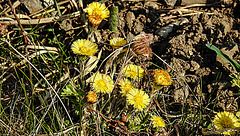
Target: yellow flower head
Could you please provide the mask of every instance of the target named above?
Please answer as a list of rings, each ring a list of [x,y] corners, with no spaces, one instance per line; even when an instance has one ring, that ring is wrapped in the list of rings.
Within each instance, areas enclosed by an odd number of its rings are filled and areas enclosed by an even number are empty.
[[[71,47],[72,51],[76,54],[87,56],[91,56],[95,54],[98,50],[98,48],[96,44],[88,40],[82,39],[80,40],[79,38],[77,41],[73,42],[72,46]]]
[[[114,37],[114,38],[110,40],[110,44],[113,48],[117,49],[125,45],[127,42],[124,38],[116,37]]]
[[[108,9],[107,9],[105,5],[98,2],[93,2],[91,3],[90,3],[86,9],[89,16],[88,15],[89,22],[91,22],[93,26],[98,26],[101,22],[103,19],[108,18],[110,13]]]
[[[97,96],[96,92],[95,91],[92,91],[88,92],[88,93],[86,97],[87,97],[87,102],[91,103],[93,103],[91,104],[96,103],[98,97]]]
[[[165,124],[162,118],[159,117],[154,115],[151,120],[152,120],[152,122],[154,126],[152,127],[165,127]]]
[[[167,72],[163,70],[160,70],[156,69],[154,75],[154,83],[159,86],[167,85],[171,85],[172,81],[171,83],[171,78]]]
[[[225,112],[220,112],[216,114],[218,115],[215,115],[213,122],[217,130],[219,130],[227,128],[231,128],[240,127],[240,123],[235,115],[232,113],[224,111]],[[228,135],[234,134],[234,132],[224,132],[221,134]]]
[[[129,103],[129,104],[133,105],[134,108],[136,108],[141,111],[149,105],[150,101],[149,97],[144,91],[133,88],[134,89],[131,89],[127,95],[127,99]]]
[[[94,74],[91,78],[92,86],[93,88],[96,92],[109,93],[113,90],[114,86],[114,82],[113,81],[110,77],[109,75],[101,74],[98,72]]]
[[[125,66],[123,70],[123,75],[130,78],[134,79],[135,81],[139,78],[143,78],[144,73],[144,69],[139,66],[131,64],[129,64]]]
[[[129,92],[130,90],[134,88],[132,84],[132,82],[127,79],[123,78],[125,79],[121,79],[119,83],[120,87],[122,91],[119,93],[122,93],[123,96],[126,96]]]

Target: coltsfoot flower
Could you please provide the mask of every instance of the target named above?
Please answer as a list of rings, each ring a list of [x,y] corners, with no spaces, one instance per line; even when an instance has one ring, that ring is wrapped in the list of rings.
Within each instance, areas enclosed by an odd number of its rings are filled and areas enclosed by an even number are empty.
[[[153,127],[165,127],[165,124],[162,118],[154,115],[151,119],[152,121],[153,126],[154,125]]]
[[[125,78],[121,79],[119,83],[120,87],[121,90],[123,90],[119,93],[122,93],[123,96],[126,96],[129,92],[130,90],[134,88],[132,84],[132,82]]]
[[[144,91],[137,89],[133,88],[135,89],[131,89],[127,95],[127,100],[129,103],[129,104],[133,105],[134,108],[136,108],[141,111],[149,105],[150,101],[149,97]]]
[[[159,85],[157,86],[171,85],[172,81],[171,83],[171,78],[167,72],[163,70],[155,69],[154,72],[154,84]]]
[[[93,103],[91,104],[96,103],[98,97],[97,96],[96,92],[94,91],[89,91],[86,97],[87,97],[87,102],[91,103]]]
[[[98,2],[93,2],[89,4],[86,9],[89,16],[88,17],[90,23],[94,26],[98,26],[101,22],[103,19],[108,18],[110,13],[108,9],[107,9],[105,5]]]
[[[237,117],[232,113],[224,111],[225,112],[220,112],[216,114],[218,115],[215,115],[213,122],[217,130],[219,130],[227,128],[231,128],[240,127],[240,123]],[[234,132],[224,132],[221,134],[228,135],[234,134]]]
[[[86,56],[93,56],[98,50],[98,46],[94,43],[88,40],[82,39],[78,39],[77,41],[73,42],[72,46],[71,47],[72,51],[76,54]]]
[[[124,38],[116,37],[114,37],[114,38],[110,40],[110,44],[113,48],[117,49],[125,45],[127,42]]]
[[[125,66],[123,70],[123,75],[127,77],[131,78],[136,81],[136,80],[140,78],[140,79],[143,78],[144,73],[144,69],[139,66],[131,64],[129,64]]]
[[[113,81],[109,75],[101,74],[98,72],[96,73],[92,76],[90,80],[92,83],[93,90],[97,91],[95,92],[109,93],[113,90],[114,86],[114,82]]]

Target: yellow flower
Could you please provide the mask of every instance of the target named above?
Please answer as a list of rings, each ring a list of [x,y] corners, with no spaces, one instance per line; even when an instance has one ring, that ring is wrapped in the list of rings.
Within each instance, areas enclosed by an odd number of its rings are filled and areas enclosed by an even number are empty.
[[[96,92],[95,91],[92,91],[88,92],[88,93],[86,97],[87,97],[87,102],[91,103],[93,103],[91,104],[96,103],[98,97],[97,96]]]
[[[235,115],[232,113],[224,111],[225,112],[220,112],[216,114],[218,115],[215,115],[213,122],[217,130],[219,130],[227,128],[231,128],[240,127],[240,123]],[[224,132],[221,134],[228,135],[234,134],[234,132]]]
[[[154,75],[154,82],[155,84],[160,86],[167,85],[171,85],[172,81],[171,83],[171,78],[167,72],[163,70],[160,70],[156,69]]]
[[[71,47],[72,51],[76,54],[87,56],[91,56],[95,54],[98,50],[97,48],[98,48],[96,44],[88,40],[82,39],[80,40],[79,38],[77,41],[73,42],[72,46]]]
[[[117,37],[117,39],[115,36],[114,38],[110,40],[110,44],[113,48],[117,49],[125,45],[127,42],[124,38]]]
[[[127,99],[129,103],[129,104],[133,105],[134,108],[136,108],[141,111],[149,105],[150,101],[149,97],[146,93],[141,90],[139,90],[134,88],[132,89],[131,89],[127,95]]]
[[[123,96],[126,96],[129,92],[130,90],[134,88],[132,84],[132,82],[127,79],[123,78],[125,79],[121,79],[119,83],[120,87],[122,91],[119,93],[122,93]]]
[[[91,3],[90,3],[86,9],[89,16],[88,15],[89,22],[91,22],[93,26],[98,26],[101,22],[103,19],[108,18],[110,13],[108,9],[107,9],[105,5],[98,2],[93,2]]]
[[[151,120],[152,120],[152,122],[154,126],[152,127],[165,127],[165,124],[162,118],[159,117],[154,115]]]
[[[92,86],[93,88],[96,92],[109,93],[113,90],[114,86],[114,82],[113,81],[110,77],[110,76],[103,74],[101,74],[98,72],[94,74],[91,78]]]
[[[129,64],[125,66],[123,70],[123,75],[125,75],[125,76],[133,79],[136,80],[139,78],[143,78],[144,73],[144,69],[139,66],[131,64]]]

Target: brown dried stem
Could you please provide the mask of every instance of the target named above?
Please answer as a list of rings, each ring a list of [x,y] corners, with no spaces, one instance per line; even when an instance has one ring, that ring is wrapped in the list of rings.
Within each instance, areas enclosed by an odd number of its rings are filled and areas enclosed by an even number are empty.
[[[10,6],[17,21],[21,29],[21,31],[24,37],[25,43],[26,45],[27,43],[27,39],[25,33],[25,31],[22,26],[19,19],[16,14],[15,7],[14,9],[10,0],[8,0]]]

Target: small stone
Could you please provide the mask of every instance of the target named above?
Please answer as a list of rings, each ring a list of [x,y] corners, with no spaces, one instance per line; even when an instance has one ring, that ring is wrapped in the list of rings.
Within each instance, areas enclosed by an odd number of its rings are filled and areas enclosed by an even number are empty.
[[[131,31],[133,26],[133,21],[135,20],[135,16],[133,12],[128,12],[126,15],[125,19],[127,24],[128,29]]]

